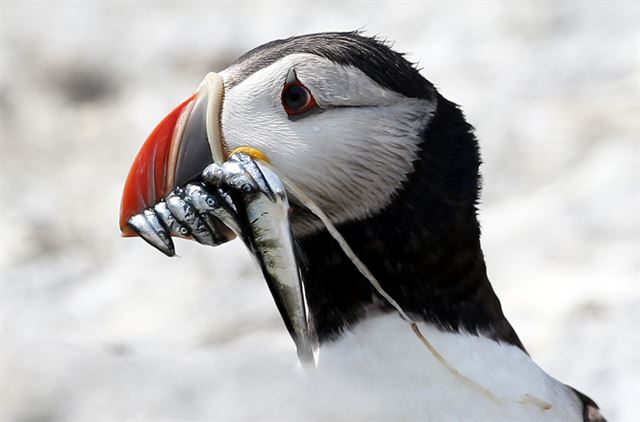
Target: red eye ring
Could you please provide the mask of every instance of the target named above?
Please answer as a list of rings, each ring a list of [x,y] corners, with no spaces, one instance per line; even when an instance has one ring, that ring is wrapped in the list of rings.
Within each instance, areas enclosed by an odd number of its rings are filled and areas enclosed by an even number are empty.
[[[315,108],[318,108],[317,102],[308,88],[298,80],[294,69],[292,68],[288,74],[281,95],[281,101],[284,109],[289,117],[295,116],[299,116]]]

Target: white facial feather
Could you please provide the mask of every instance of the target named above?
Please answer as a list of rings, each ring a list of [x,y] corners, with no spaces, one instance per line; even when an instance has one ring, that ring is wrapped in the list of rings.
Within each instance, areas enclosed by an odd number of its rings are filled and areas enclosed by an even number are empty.
[[[386,206],[413,168],[421,140],[420,136],[435,108],[435,104],[426,100],[409,98],[382,87],[357,68],[339,65],[329,60],[310,54],[294,54],[285,57],[253,74],[226,92],[222,115],[222,130],[227,149],[232,150],[241,146],[250,146],[264,151],[275,167],[302,188],[336,223],[366,217]],[[291,68],[295,68],[298,79],[310,90],[323,112],[306,116],[296,120],[289,119],[281,103],[281,95],[286,76]],[[220,73],[224,80],[228,80],[233,71],[233,66]],[[296,227],[296,232],[313,230],[312,222],[303,227]]]

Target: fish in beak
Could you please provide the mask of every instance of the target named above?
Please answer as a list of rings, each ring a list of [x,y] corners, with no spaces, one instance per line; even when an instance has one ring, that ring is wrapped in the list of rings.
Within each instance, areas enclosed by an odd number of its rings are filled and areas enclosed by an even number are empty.
[[[120,219],[120,229],[123,236],[127,237],[139,235],[130,223],[132,218],[157,204],[179,186],[183,186],[198,177],[207,166],[214,162],[220,164],[224,161],[223,145],[220,127],[220,116],[224,92],[224,85],[221,77],[215,73],[209,73],[196,91],[191,96],[172,111],[159,123],[145,142],[135,159],[126,180],[121,204]]]
[[[124,237],[139,236],[170,257],[175,254],[171,236],[191,238],[201,243],[214,246],[238,236],[243,240],[258,263],[287,329],[295,343],[300,362],[307,368],[314,367],[317,350],[317,336],[307,308],[303,285],[289,221],[289,205],[284,185],[275,173],[266,165],[267,158],[261,151],[248,147],[240,148],[230,154],[226,153],[221,135],[220,118],[225,85],[219,75],[210,72],[195,92],[161,121],[145,142],[133,163],[125,184],[120,213],[120,228]]]

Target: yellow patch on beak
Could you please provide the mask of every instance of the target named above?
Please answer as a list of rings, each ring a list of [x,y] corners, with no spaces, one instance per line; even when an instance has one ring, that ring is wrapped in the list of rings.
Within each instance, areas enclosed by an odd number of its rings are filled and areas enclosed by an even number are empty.
[[[262,161],[270,164],[271,163],[267,156],[260,150],[255,148],[249,147],[238,147],[231,152],[230,156],[239,153],[243,153],[251,157],[256,160]]]

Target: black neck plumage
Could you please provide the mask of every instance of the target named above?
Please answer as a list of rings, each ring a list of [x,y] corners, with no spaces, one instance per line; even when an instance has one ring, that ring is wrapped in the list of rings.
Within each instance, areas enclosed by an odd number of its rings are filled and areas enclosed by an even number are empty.
[[[478,171],[480,160],[477,143],[473,131],[456,105],[439,96],[437,110],[425,131],[420,153],[412,173],[391,204],[370,218],[340,225],[339,229],[350,245],[390,295],[415,319],[427,321],[446,331],[465,331],[522,347],[520,340],[502,313],[500,303],[489,282],[479,239],[480,233],[476,210],[480,182]],[[305,286],[309,306],[321,342],[337,339],[343,330],[355,324],[372,311],[393,311],[359,272],[327,232],[323,231],[297,239],[300,248]]]

